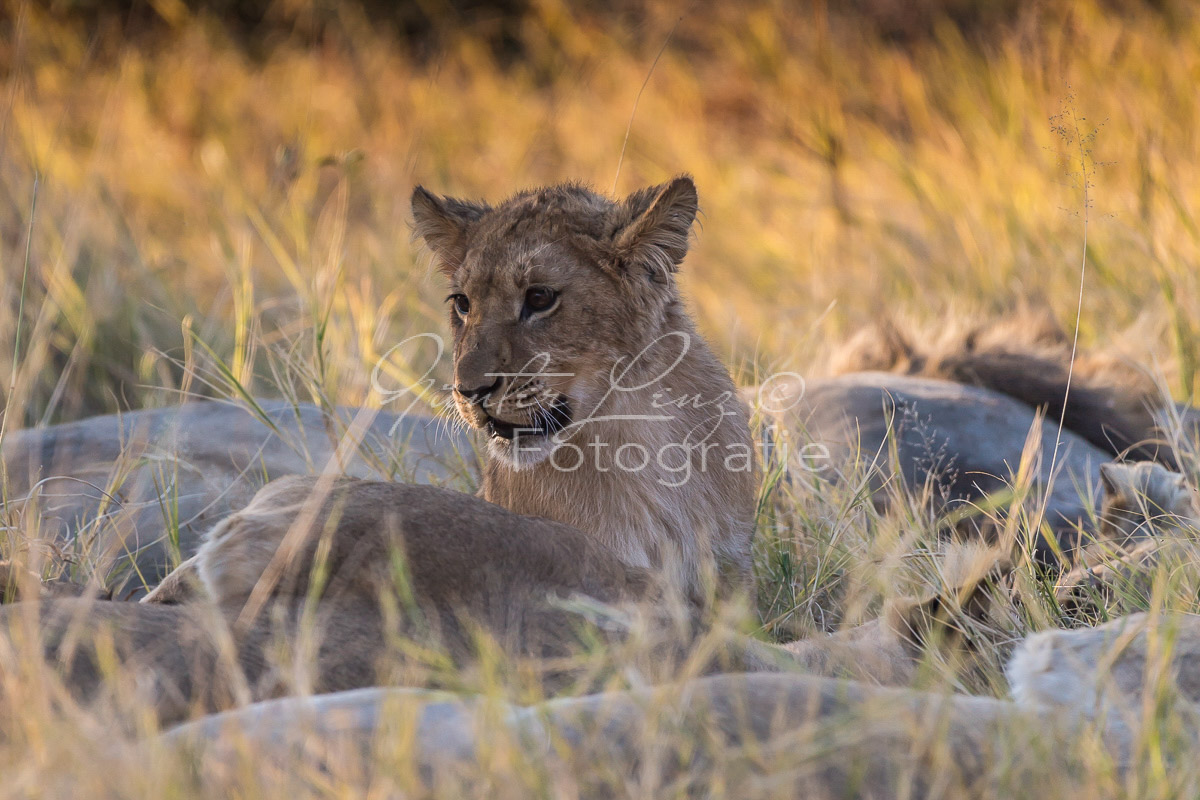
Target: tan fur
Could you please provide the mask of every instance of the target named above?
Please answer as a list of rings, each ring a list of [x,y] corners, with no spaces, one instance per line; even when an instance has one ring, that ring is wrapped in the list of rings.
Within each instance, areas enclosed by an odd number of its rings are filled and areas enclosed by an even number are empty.
[[[113,701],[121,695],[155,711],[162,723],[183,719],[195,712],[205,713],[230,707],[241,699],[250,699],[245,690],[246,681],[257,681],[264,668],[262,649],[257,647],[229,648],[223,626],[204,603],[177,607],[84,599],[49,599],[36,602],[11,604],[0,608],[0,632],[16,643],[34,644],[74,697],[85,702]]]
[[[654,572],[627,565],[586,534],[563,524],[514,514],[480,499],[434,488],[383,482],[294,476],[267,484],[246,508],[219,524],[198,552],[141,604],[44,602],[46,613],[78,622],[90,637],[92,620],[111,621],[124,643],[117,652],[121,673],[153,673],[155,691],[149,699],[165,722],[193,711],[227,707],[237,686],[247,700],[388,684],[404,677],[405,655],[388,644],[402,638],[424,649],[442,649],[461,666],[475,657],[477,632],[485,633],[516,658],[545,665],[547,680],[556,681],[562,658],[578,650],[583,619],[569,604],[581,600],[629,609],[628,602],[659,609]],[[724,641],[708,639],[703,669],[798,671],[898,685],[909,684],[929,649],[970,655],[970,620],[983,620],[997,562],[980,557],[955,568],[951,588],[933,597],[889,604],[882,619],[843,633],[778,647],[737,637]],[[637,643],[664,675],[689,656],[689,634],[673,631]],[[87,698],[101,687],[101,671],[94,659],[68,658],[73,690]],[[53,664],[64,661],[58,623],[49,624],[48,656]],[[617,645],[629,628],[601,629],[613,639],[617,659],[639,654]],[[28,604],[16,604],[3,611],[15,619]],[[144,655],[137,648],[149,640],[158,644]],[[277,663],[280,646],[292,655]]]
[[[675,275],[686,253],[698,198],[690,178],[682,177],[614,201],[572,184],[523,192],[496,206],[437,197],[418,187],[412,196],[416,233],[425,240],[467,312],[450,311],[454,334],[455,398],[461,416],[476,429],[491,432],[481,496],[514,511],[556,520],[585,531],[632,565],[659,569],[692,598],[705,597],[715,577],[723,589],[751,590],[751,539],[758,479],[746,411],[726,371],[694,328],[679,296]],[[566,423],[570,424],[562,431],[507,439],[495,433],[497,423],[530,426]],[[543,313],[523,314],[526,292],[536,285],[558,293],[554,306]]]
[[[574,185],[523,193],[494,209],[414,192],[416,227],[437,255],[456,292],[470,297],[473,313],[455,317],[456,400],[462,416],[477,427],[546,422],[555,402],[571,410],[563,442],[536,442],[533,454],[522,453],[519,439],[491,438],[481,499],[419,486],[355,480],[287,478],[266,485],[247,506],[215,526],[198,552],[143,603],[117,613],[135,631],[139,614],[169,614],[171,604],[212,601],[241,654],[253,660],[280,634],[304,664],[304,624],[316,625],[305,679],[264,668],[250,680],[251,697],[295,690],[324,692],[388,681],[379,661],[397,635],[435,642],[457,658],[470,657],[478,629],[488,633],[512,654],[539,657],[564,655],[582,618],[547,600],[578,595],[601,604],[643,598],[660,586],[682,590],[691,600],[705,599],[714,588],[751,590],[750,545],[758,477],[745,410],[727,374],[695,331],[673,283],[697,208],[694,186],[683,178],[614,203]],[[555,307],[533,320],[519,317],[525,292],[535,282],[559,292]],[[589,447],[583,469],[555,469],[554,456],[574,440]],[[503,389],[477,403],[471,391],[496,373],[521,373],[501,379]],[[618,460],[625,446],[648,451],[646,469],[622,469]]]
[[[93,621],[111,622],[126,645],[116,650],[122,673],[149,669],[163,685],[190,687],[191,663],[203,661],[206,684],[247,686],[247,698],[258,699],[296,692],[327,692],[389,683],[405,657],[394,648],[400,636],[420,644],[421,652],[443,651],[460,664],[474,656],[482,632],[516,658],[532,659],[531,664],[569,655],[583,642],[575,637],[585,619],[559,602],[581,596],[605,605],[652,597],[656,590],[650,572],[629,566],[584,533],[560,523],[516,515],[476,497],[431,487],[374,481],[293,476],[270,483],[247,506],[215,527],[197,555],[171,575],[162,592],[139,603],[44,601],[43,629],[51,662],[65,659],[58,645],[67,618],[79,624],[88,639]],[[185,691],[164,690],[148,698],[165,722],[179,717],[193,700],[205,711],[229,704],[228,692],[191,697]],[[94,659],[70,660],[69,686],[86,698],[100,688],[101,672]],[[216,670],[214,643],[227,637],[240,669]],[[0,610],[11,619],[28,612],[28,604],[19,603]],[[138,649],[151,640],[159,645],[144,659]],[[201,616],[207,621],[203,637],[193,633]],[[279,647],[291,653],[279,663]]]
[[[196,555],[183,562],[139,601],[143,603],[167,605],[177,605],[205,599],[206,594],[198,573]]]
[[[196,569],[202,585],[228,618],[244,626],[271,609],[273,600],[302,600],[317,591],[322,609],[377,607],[384,596],[407,595],[453,651],[470,650],[465,623],[478,623],[519,652],[555,647],[568,626],[542,625],[548,619],[562,620],[544,604],[548,596],[578,593],[606,603],[644,595],[652,588],[649,574],[624,564],[601,545],[567,525],[514,514],[478,498],[431,487],[348,479],[330,480],[297,476],[276,481],[263,488],[250,504],[214,530],[196,556]],[[377,628],[381,621],[363,618],[363,627]]]
[[[170,732],[156,744],[181,749],[201,786],[192,793],[209,797],[235,795],[244,784],[232,769],[250,742],[259,774],[280,776],[264,785],[285,796],[300,752],[306,766],[329,772],[364,794],[396,774],[392,763],[379,759],[379,753],[402,749],[422,783],[412,790],[417,796],[523,798],[537,794],[527,776],[553,776],[553,796],[598,800],[619,797],[727,797],[748,800],[829,800],[911,798],[1079,797],[1092,785],[1084,783],[1078,792],[1042,792],[1040,787],[1064,785],[1063,776],[1082,775],[1101,742],[1073,721],[1024,710],[997,698],[921,692],[799,675],[726,675],[633,690],[555,699],[528,708],[396,690],[371,690],[338,696],[281,700],[193,723]],[[382,714],[407,721],[401,730],[380,729],[376,722]]]
[[[514,514],[483,500],[447,490],[385,482],[294,477],[268,484],[247,507],[214,530],[195,557],[200,582],[233,628],[235,639],[253,643],[268,626],[289,642],[304,641],[298,634],[303,615],[312,614],[318,631],[309,690],[322,692],[387,683],[397,656],[387,645],[401,636],[445,652],[460,665],[475,657],[478,631],[484,633],[513,657],[540,660],[570,656],[582,643],[576,636],[584,618],[555,602],[581,596],[606,605],[647,598],[655,591],[650,573],[618,560],[608,549],[569,525]],[[265,683],[263,691],[279,691]]]
[[[1156,615],[1141,613],[1122,617],[1097,627],[1066,631],[1055,630],[1029,635],[1016,649],[1006,669],[1012,695],[1019,705],[1032,708],[1057,707],[1096,721],[1127,738],[1142,723],[1146,709],[1170,708],[1191,717],[1187,724],[1194,732],[1200,714],[1200,616],[1178,614]]]
[[[42,598],[64,598],[89,596],[98,597],[110,597],[107,593],[99,591],[94,586],[58,581],[45,581],[36,573],[13,560],[0,560],[0,602],[12,602]]]

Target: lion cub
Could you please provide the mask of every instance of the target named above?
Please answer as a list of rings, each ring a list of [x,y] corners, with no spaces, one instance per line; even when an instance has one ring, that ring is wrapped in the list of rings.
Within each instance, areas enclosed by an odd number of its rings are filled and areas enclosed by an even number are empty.
[[[1133,463],[1112,463],[1101,465],[1100,471],[1103,494],[1100,512],[1100,540],[1121,544],[1160,533],[1171,533],[1186,525],[1194,524],[1198,518],[1195,496],[1184,475],[1170,471],[1157,462],[1137,462]]]
[[[1098,603],[1105,604],[1119,593],[1148,598],[1155,573],[1162,567],[1190,565],[1200,560],[1193,533],[1200,522],[1195,496],[1184,475],[1170,471],[1155,462],[1105,463],[1100,469],[1102,492],[1100,507],[1098,540],[1081,552],[1078,565],[1061,578],[1056,593],[1060,605],[1073,614]],[[1180,579],[1190,579],[1194,568],[1177,573]]]
[[[454,400],[460,416],[487,442],[481,496],[512,511],[557,520],[583,531],[633,566],[653,568],[690,599],[704,602],[710,594],[753,591],[751,543],[756,511],[758,468],[745,408],[728,373],[696,329],[681,298],[676,276],[686,255],[699,199],[691,178],[683,176],[614,200],[572,183],[521,192],[497,205],[438,196],[418,186],[411,197],[416,234],[427,244],[450,288],[448,315],[454,338]]]

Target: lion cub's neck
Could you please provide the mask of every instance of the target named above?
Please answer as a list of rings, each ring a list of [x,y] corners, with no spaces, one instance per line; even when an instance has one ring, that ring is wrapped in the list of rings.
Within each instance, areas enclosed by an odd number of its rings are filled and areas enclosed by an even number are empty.
[[[720,589],[751,589],[751,544],[757,485],[756,464],[746,411],[726,370],[698,334],[679,301],[668,306],[657,334],[647,336],[642,354],[628,354],[610,372],[611,391],[574,410],[573,426],[563,433],[566,444],[537,466],[517,468],[492,458],[485,466],[482,493],[486,499],[517,512],[554,519],[590,532],[631,564],[663,570],[671,582],[695,599],[705,597],[715,578]]]

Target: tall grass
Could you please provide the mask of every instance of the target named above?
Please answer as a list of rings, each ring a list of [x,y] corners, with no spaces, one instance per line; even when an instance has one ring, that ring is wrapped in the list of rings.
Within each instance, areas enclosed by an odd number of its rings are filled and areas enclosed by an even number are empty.
[[[393,344],[420,332],[446,333],[441,285],[410,241],[407,198],[416,182],[445,193],[496,199],[527,185],[575,179],[624,192],[684,171],[696,176],[704,216],[682,279],[691,308],[742,384],[779,369],[819,373],[834,343],[865,322],[890,312],[923,322],[1002,310],[1028,298],[1045,301],[1064,321],[1075,318],[1082,244],[1079,214],[1090,213],[1080,331],[1083,347],[1114,349],[1153,366],[1181,401],[1194,392],[1200,312],[1200,102],[1191,79],[1200,69],[1200,19],[1185,9],[1170,17],[1093,2],[1037,4],[980,39],[943,20],[927,36],[895,42],[822,5],[659,3],[632,29],[556,0],[537,0],[520,27],[520,58],[502,57],[469,30],[447,35],[435,56],[419,55],[349,7],[340,9],[317,41],[302,29],[250,55],[216,20],[176,9],[156,40],[125,43],[115,28],[95,32],[33,4],[11,3],[0,54],[0,361],[7,430],[121,409],[170,405],[190,396],[276,396],[328,406],[382,404],[372,370],[388,385],[409,385],[436,356],[427,340],[392,353]],[[874,511],[864,477],[835,489],[790,484],[771,476],[760,516],[759,619],[741,622],[774,639],[823,632],[874,617],[888,598],[944,587],[936,529],[912,500],[885,518]],[[57,702],[53,679],[12,653],[0,652],[0,796],[32,795],[50,773],[74,776],[83,794],[185,792],[157,761],[143,774],[106,775],[98,718]],[[1051,577],[1024,563],[988,631],[999,646],[967,684],[950,666],[932,663],[928,685],[1002,694],[1004,648],[1031,629],[1078,622],[1054,604]],[[1085,783],[1091,796],[1170,796],[1196,784],[1194,771],[1136,773],[1122,786],[1098,757]],[[1100,619],[1142,608],[1196,611],[1196,596],[1165,569],[1150,593],[1120,592],[1096,613]],[[1068,97],[1092,138],[1090,203],[1066,163],[1078,157],[1052,123]],[[349,791],[336,773],[304,775],[308,794]],[[264,796],[299,777],[248,773]],[[445,356],[434,367],[438,383],[449,374]]]
[[[661,7],[634,31],[579,15],[550,0],[525,21],[524,58],[505,66],[469,34],[452,38],[435,58],[420,60],[348,9],[318,45],[297,33],[252,59],[212,20],[192,17],[137,48],[18,4],[5,51],[3,159],[4,334],[10,345],[34,175],[43,175],[40,221],[35,220],[24,352],[15,394],[26,425],[170,399],[189,331],[229,360],[254,391],[272,390],[260,360],[283,348],[309,360],[346,403],[369,401],[364,368],[407,332],[441,330],[440,287],[409,244],[407,197],[415,181],[449,193],[496,198],[523,186],[574,178],[611,187],[638,89],[650,74],[630,130],[618,192],[689,170],[702,190],[703,226],[686,266],[686,289],[707,333],[742,367],[818,366],[831,340],[891,307],[925,317],[1000,309],[1023,297],[1044,297],[1064,320],[1074,316],[1083,196],[1064,160],[1076,157],[1051,124],[1069,95],[1086,131],[1095,128],[1090,282],[1084,299],[1083,342],[1154,354],[1182,390],[1186,336],[1196,317],[1195,98],[1183,88],[1196,64],[1197,22],[1143,13],[1118,16],[1088,3],[1042,9],[979,44],[943,24],[931,38],[896,46],[842,20],[760,3],[731,9]],[[678,19],[676,31],[651,74],[650,65]]]

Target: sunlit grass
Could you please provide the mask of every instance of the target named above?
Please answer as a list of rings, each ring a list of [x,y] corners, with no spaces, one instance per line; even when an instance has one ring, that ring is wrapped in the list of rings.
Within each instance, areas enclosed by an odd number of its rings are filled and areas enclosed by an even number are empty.
[[[0,356],[6,431],[122,409],[171,405],[188,396],[275,397],[322,406],[377,406],[432,367],[436,385],[447,379],[449,358],[426,339],[391,347],[416,333],[445,333],[444,288],[410,240],[408,198],[415,182],[448,194],[497,199],[528,185],[577,179],[622,193],[683,171],[695,175],[704,214],[682,281],[691,308],[742,385],[779,370],[819,373],[836,343],[865,322],[893,312],[929,324],[1043,299],[1067,326],[1074,325],[1087,218],[1087,269],[1079,326],[1082,345],[1125,353],[1162,374],[1166,389],[1184,401],[1196,388],[1200,245],[1200,104],[1192,78],[1200,68],[1200,19],[1080,2],[1031,10],[983,40],[943,22],[930,36],[896,44],[837,14],[827,17],[802,4],[660,4],[633,30],[548,0],[537,3],[522,26],[521,58],[502,60],[469,30],[447,37],[437,55],[423,60],[355,11],[342,10],[318,43],[301,31],[249,56],[212,19],[179,17],[154,41],[129,44],[18,3],[0,49]],[[885,518],[874,511],[864,478],[832,489],[786,482],[775,472],[763,488],[758,559],[759,617],[730,623],[775,639],[825,632],[875,617],[887,599],[940,587],[937,532],[912,500]],[[62,696],[28,659],[0,651],[0,795],[28,796],[50,772],[78,778],[77,794],[172,792],[165,762],[153,761],[146,775],[106,776],[97,718],[51,701]],[[1003,694],[1002,648],[1034,628],[1078,623],[1054,603],[1052,577],[1024,562],[996,621],[1000,645],[971,689]],[[1197,611],[1193,587],[1163,568],[1151,591],[1117,592],[1093,618],[1148,608]],[[1088,796],[1165,796],[1196,779],[1195,771],[1135,773],[1122,788],[1097,755]],[[313,795],[336,790],[343,775],[254,775],[252,755],[240,776],[266,794],[299,782]],[[171,531],[173,473],[163,469],[163,515]],[[926,685],[962,687],[948,669],[934,670]],[[10,540],[29,521],[4,512]],[[649,75],[626,141],[634,99]],[[69,562],[86,574],[86,552]]]

